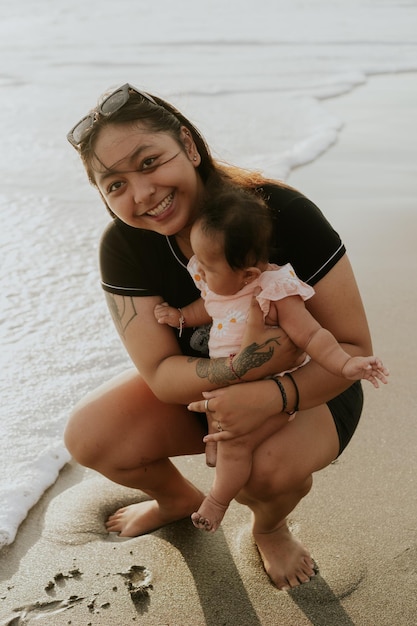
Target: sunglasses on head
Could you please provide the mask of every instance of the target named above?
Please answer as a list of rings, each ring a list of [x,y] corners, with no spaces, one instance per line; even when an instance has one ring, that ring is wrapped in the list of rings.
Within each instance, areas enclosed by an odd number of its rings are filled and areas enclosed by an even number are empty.
[[[68,141],[76,148],[81,144],[86,135],[90,130],[98,119],[97,115],[107,116],[111,115],[121,109],[128,101],[132,93],[139,95],[154,105],[158,106],[157,102],[149,94],[137,89],[130,84],[126,83],[109,94],[96,108],[83,118],[71,129],[67,135]]]

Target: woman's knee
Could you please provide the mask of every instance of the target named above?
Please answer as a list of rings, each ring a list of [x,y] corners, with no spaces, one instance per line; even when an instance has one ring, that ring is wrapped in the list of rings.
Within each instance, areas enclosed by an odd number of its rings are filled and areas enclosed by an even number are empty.
[[[67,449],[73,458],[80,464],[87,467],[94,467],[98,454],[97,438],[99,437],[99,429],[97,432],[97,437],[95,440],[89,435],[90,431],[89,423],[89,415],[85,410],[76,408],[73,412],[69,419],[64,432],[64,442]]]
[[[297,471],[297,469],[289,467],[261,468],[254,466],[249,480],[243,491],[243,496],[251,500],[268,500],[277,496],[292,493],[297,493],[302,498],[308,494],[312,486],[313,481],[312,475]]]
[[[117,442],[117,438],[122,436],[125,421],[132,411],[132,407],[138,406],[139,402],[130,390],[138,388],[138,376],[129,371],[102,385],[88,394],[77,403],[68,421],[64,434],[64,441],[68,450],[76,461],[85,466],[95,468],[99,462],[115,448]]]

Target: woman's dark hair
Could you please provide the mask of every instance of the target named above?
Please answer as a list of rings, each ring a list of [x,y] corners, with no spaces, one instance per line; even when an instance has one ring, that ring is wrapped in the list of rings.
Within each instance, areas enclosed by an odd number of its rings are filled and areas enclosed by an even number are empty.
[[[244,269],[251,266],[255,266],[260,262],[267,262],[269,258],[272,232],[272,222],[269,210],[267,206],[260,196],[215,175],[207,181],[206,192],[197,220],[202,231],[210,237],[223,237],[225,258],[232,269]]]
[[[197,170],[205,186],[209,177],[219,177],[232,181],[238,186],[251,190],[258,188],[267,183],[282,184],[266,178],[261,173],[221,163],[213,159],[208,146],[198,129],[179,111],[172,105],[159,97],[152,95],[155,104],[136,92],[132,90],[126,103],[117,111],[109,115],[103,115],[96,112],[96,119],[90,130],[77,147],[91,184],[96,187],[93,165],[105,167],[99,162],[95,153],[95,145],[97,137],[103,128],[110,125],[133,123],[145,124],[150,132],[162,132],[169,133],[182,148],[181,127],[186,127],[192,136],[201,160]],[[114,217],[115,217],[105,201],[104,202],[109,212]]]
[[[195,126],[173,106],[157,96],[151,96],[156,101],[156,105],[133,90],[128,100],[118,111],[107,116],[98,114],[91,130],[80,144],[78,150],[91,183],[96,186],[92,164],[98,161],[94,151],[96,139],[103,128],[109,125],[132,123],[136,122],[145,125],[152,132],[162,132],[169,133],[182,146],[180,135],[181,127],[185,126],[191,134],[201,158],[201,162],[198,169],[203,181],[215,170],[215,164],[205,141]]]

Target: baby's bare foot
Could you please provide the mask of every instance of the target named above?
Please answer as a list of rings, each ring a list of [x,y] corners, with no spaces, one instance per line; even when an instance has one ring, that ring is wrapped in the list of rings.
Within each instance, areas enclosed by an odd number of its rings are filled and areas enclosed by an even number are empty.
[[[108,532],[116,532],[122,537],[134,537],[148,533],[168,524],[188,517],[193,509],[200,504],[203,496],[199,490],[195,489],[191,500],[184,502],[172,502],[170,505],[162,506],[155,500],[144,501],[121,508],[109,517],[105,525]]]
[[[306,548],[295,538],[289,529],[286,522],[270,533],[254,532],[253,535],[263,562],[265,570],[272,581],[278,589],[285,590],[296,587],[303,583],[307,582],[316,574],[314,562]]]
[[[224,516],[228,506],[220,503],[219,501],[215,499],[210,492],[206,498],[205,498],[197,512],[193,513],[191,517],[193,524],[198,528],[210,532],[215,532],[219,526]]]
[[[195,512],[191,515],[191,519],[195,527],[201,530],[211,531],[212,530],[212,526],[210,520],[200,515],[199,512]]]

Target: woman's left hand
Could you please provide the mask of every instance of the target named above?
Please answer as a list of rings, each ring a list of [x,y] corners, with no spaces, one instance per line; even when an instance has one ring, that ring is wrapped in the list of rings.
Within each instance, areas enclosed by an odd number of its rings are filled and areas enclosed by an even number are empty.
[[[277,415],[277,430],[288,422],[288,416],[283,415],[281,421],[279,416],[281,399],[277,393],[276,385],[267,380],[243,383],[203,393],[204,400],[193,402],[187,406],[190,411],[205,412],[209,423],[209,434],[204,439],[205,443],[231,439],[247,434],[259,427],[272,415]]]

